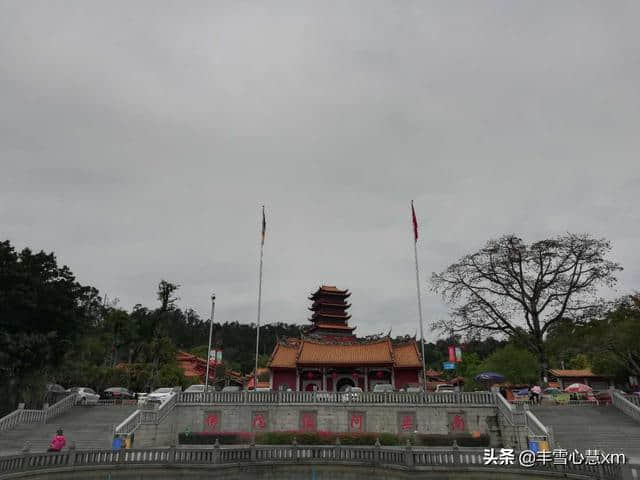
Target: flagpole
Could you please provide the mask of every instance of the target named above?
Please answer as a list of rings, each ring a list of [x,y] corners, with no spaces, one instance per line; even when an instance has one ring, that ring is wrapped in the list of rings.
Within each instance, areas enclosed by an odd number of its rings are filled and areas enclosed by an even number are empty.
[[[211,298],[211,313],[210,326],[208,346],[207,361],[206,369],[205,386],[205,392],[208,392],[209,378],[209,366],[211,359],[210,360],[211,349],[212,333],[214,316],[215,304],[215,298],[216,298],[214,293],[212,293]]]
[[[423,322],[420,288],[418,255],[417,250],[417,241],[418,237],[417,230],[417,222],[413,202],[411,200],[412,218],[414,229],[414,253],[416,277],[417,297],[420,328],[422,361],[423,367],[423,385],[425,394],[427,390],[426,360],[424,345]]]
[[[263,220],[262,227],[261,246],[260,251],[259,274],[259,284],[258,299],[257,320],[256,345],[254,376],[254,391],[256,391],[258,386],[258,376],[257,372],[258,366],[259,344],[261,317],[261,303],[262,289],[263,267],[263,259],[264,241],[266,225],[264,209],[264,205],[262,208]]]

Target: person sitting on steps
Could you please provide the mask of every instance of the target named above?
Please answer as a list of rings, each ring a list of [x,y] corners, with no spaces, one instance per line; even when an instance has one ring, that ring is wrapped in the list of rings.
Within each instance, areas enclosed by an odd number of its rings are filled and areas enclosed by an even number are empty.
[[[56,434],[51,441],[49,445],[48,452],[58,452],[62,450],[66,444],[66,439],[63,433],[62,428],[58,429]]]

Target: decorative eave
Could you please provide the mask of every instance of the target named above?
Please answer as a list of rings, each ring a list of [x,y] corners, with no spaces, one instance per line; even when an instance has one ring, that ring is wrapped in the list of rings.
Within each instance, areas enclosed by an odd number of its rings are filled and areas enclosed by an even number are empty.
[[[351,303],[333,303],[318,301],[314,301],[313,305],[310,307],[308,307],[309,310],[314,311],[318,310],[321,307],[333,307],[343,309],[347,309],[351,307]]]
[[[350,314],[339,315],[335,314],[321,313],[315,312],[314,313],[311,318],[307,319],[310,321],[314,322],[318,321],[318,319],[322,317],[331,318],[342,320],[348,320],[352,317],[351,316]]]
[[[323,330],[332,330],[330,329],[339,330],[347,330],[352,332],[358,327],[350,327],[346,325],[338,324],[334,324],[316,323],[310,327],[310,332],[322,329]]]

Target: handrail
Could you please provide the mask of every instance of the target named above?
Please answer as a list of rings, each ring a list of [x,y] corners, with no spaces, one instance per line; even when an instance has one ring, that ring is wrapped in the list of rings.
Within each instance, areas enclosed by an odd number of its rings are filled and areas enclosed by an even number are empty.
[[[53,405],[48,407],[44,412],[44,420],[45,422],[67,411],[72,408],[75,404],[77,400],[77,393],[72,393],[59,401]]]
[[[114,428],[114,434],[119,435],[129,435],[135,431],[141,423],[141,410],[136,410],[130,415],[122,422]]]
[[[504,417],[511,425],[515,425],[514,413],[515,407],[506,400],[500,393],[496,393],[495,396],[496,400],[496,404],[499,411]]]
[[[618,392],[614,391],[612,395],[612,404],[623,413],[629,416],[636,421],[640,423],[640,406],[637,405]]]
[[[69,410],[75,403],[77,395],[74,393],[63,398],[54,404],[41,410],[19,408],[0,419],[0,431],[6,431],[12,429],[20,424],[25,424],[46,422],[51,419]]]
[[[215,447],[207,449],[177,448],[162,448],[119,450],[70,450],[54,453],[31,453],[0,457],[0,479],[9,478],[15,473],[29,471],[52,471],[72,468],[76,470],[115,465],[121,468],[125,465],[153,467],[170,465],[175,467],[227,465],[252,464],[266,465],[287,464],[318,464],[360,465],[396,468],[415,472],[435,468],[453,470],[457,468],[476,471],[521,473],[525,471],[538,474],[553,473],[562,475],[571,474],[609,480],[619,480],[622,476],[621,466],[613,464],[590,465],[582,464],[557,465],[552,462],[546,464],[536,463],[531,467],[519,466],[516,459],[515,464],[505,466],[485,465],[485,450],[470,448],[415,448],[409,445],[402,448],[373,446],[367,447],[334,445],[330,446],[310,446],[292,445],[258,446],[253,445],[225,448]],[[519,452],[514,452],[517,460]]]
[[[316,391],[312,392],[302,391],[257,391],[215,392],[179,392],[176,402],[181,405],[196,404],[304,404],[366,404],[370,405],[381,404],[416,405],[449,405],[454,404],[483,406],[488,405],[495,405],[494,393],[490,392],[431,392],[425,393],[419,392],[332,392]]]

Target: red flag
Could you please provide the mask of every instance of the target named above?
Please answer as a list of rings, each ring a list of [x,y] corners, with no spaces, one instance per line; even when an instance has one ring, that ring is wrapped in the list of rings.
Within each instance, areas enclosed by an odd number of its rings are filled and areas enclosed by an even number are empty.
[[[456,362],[455,347],[453,346],[449,346],[448,348],[448,352],[449,362],[453,363]]]
[[[414,241],[417,242],[418,236],[418,225],[414,207],[413,202],[414,201],[411,201],[412,219],[413,226],[414,232]]]

